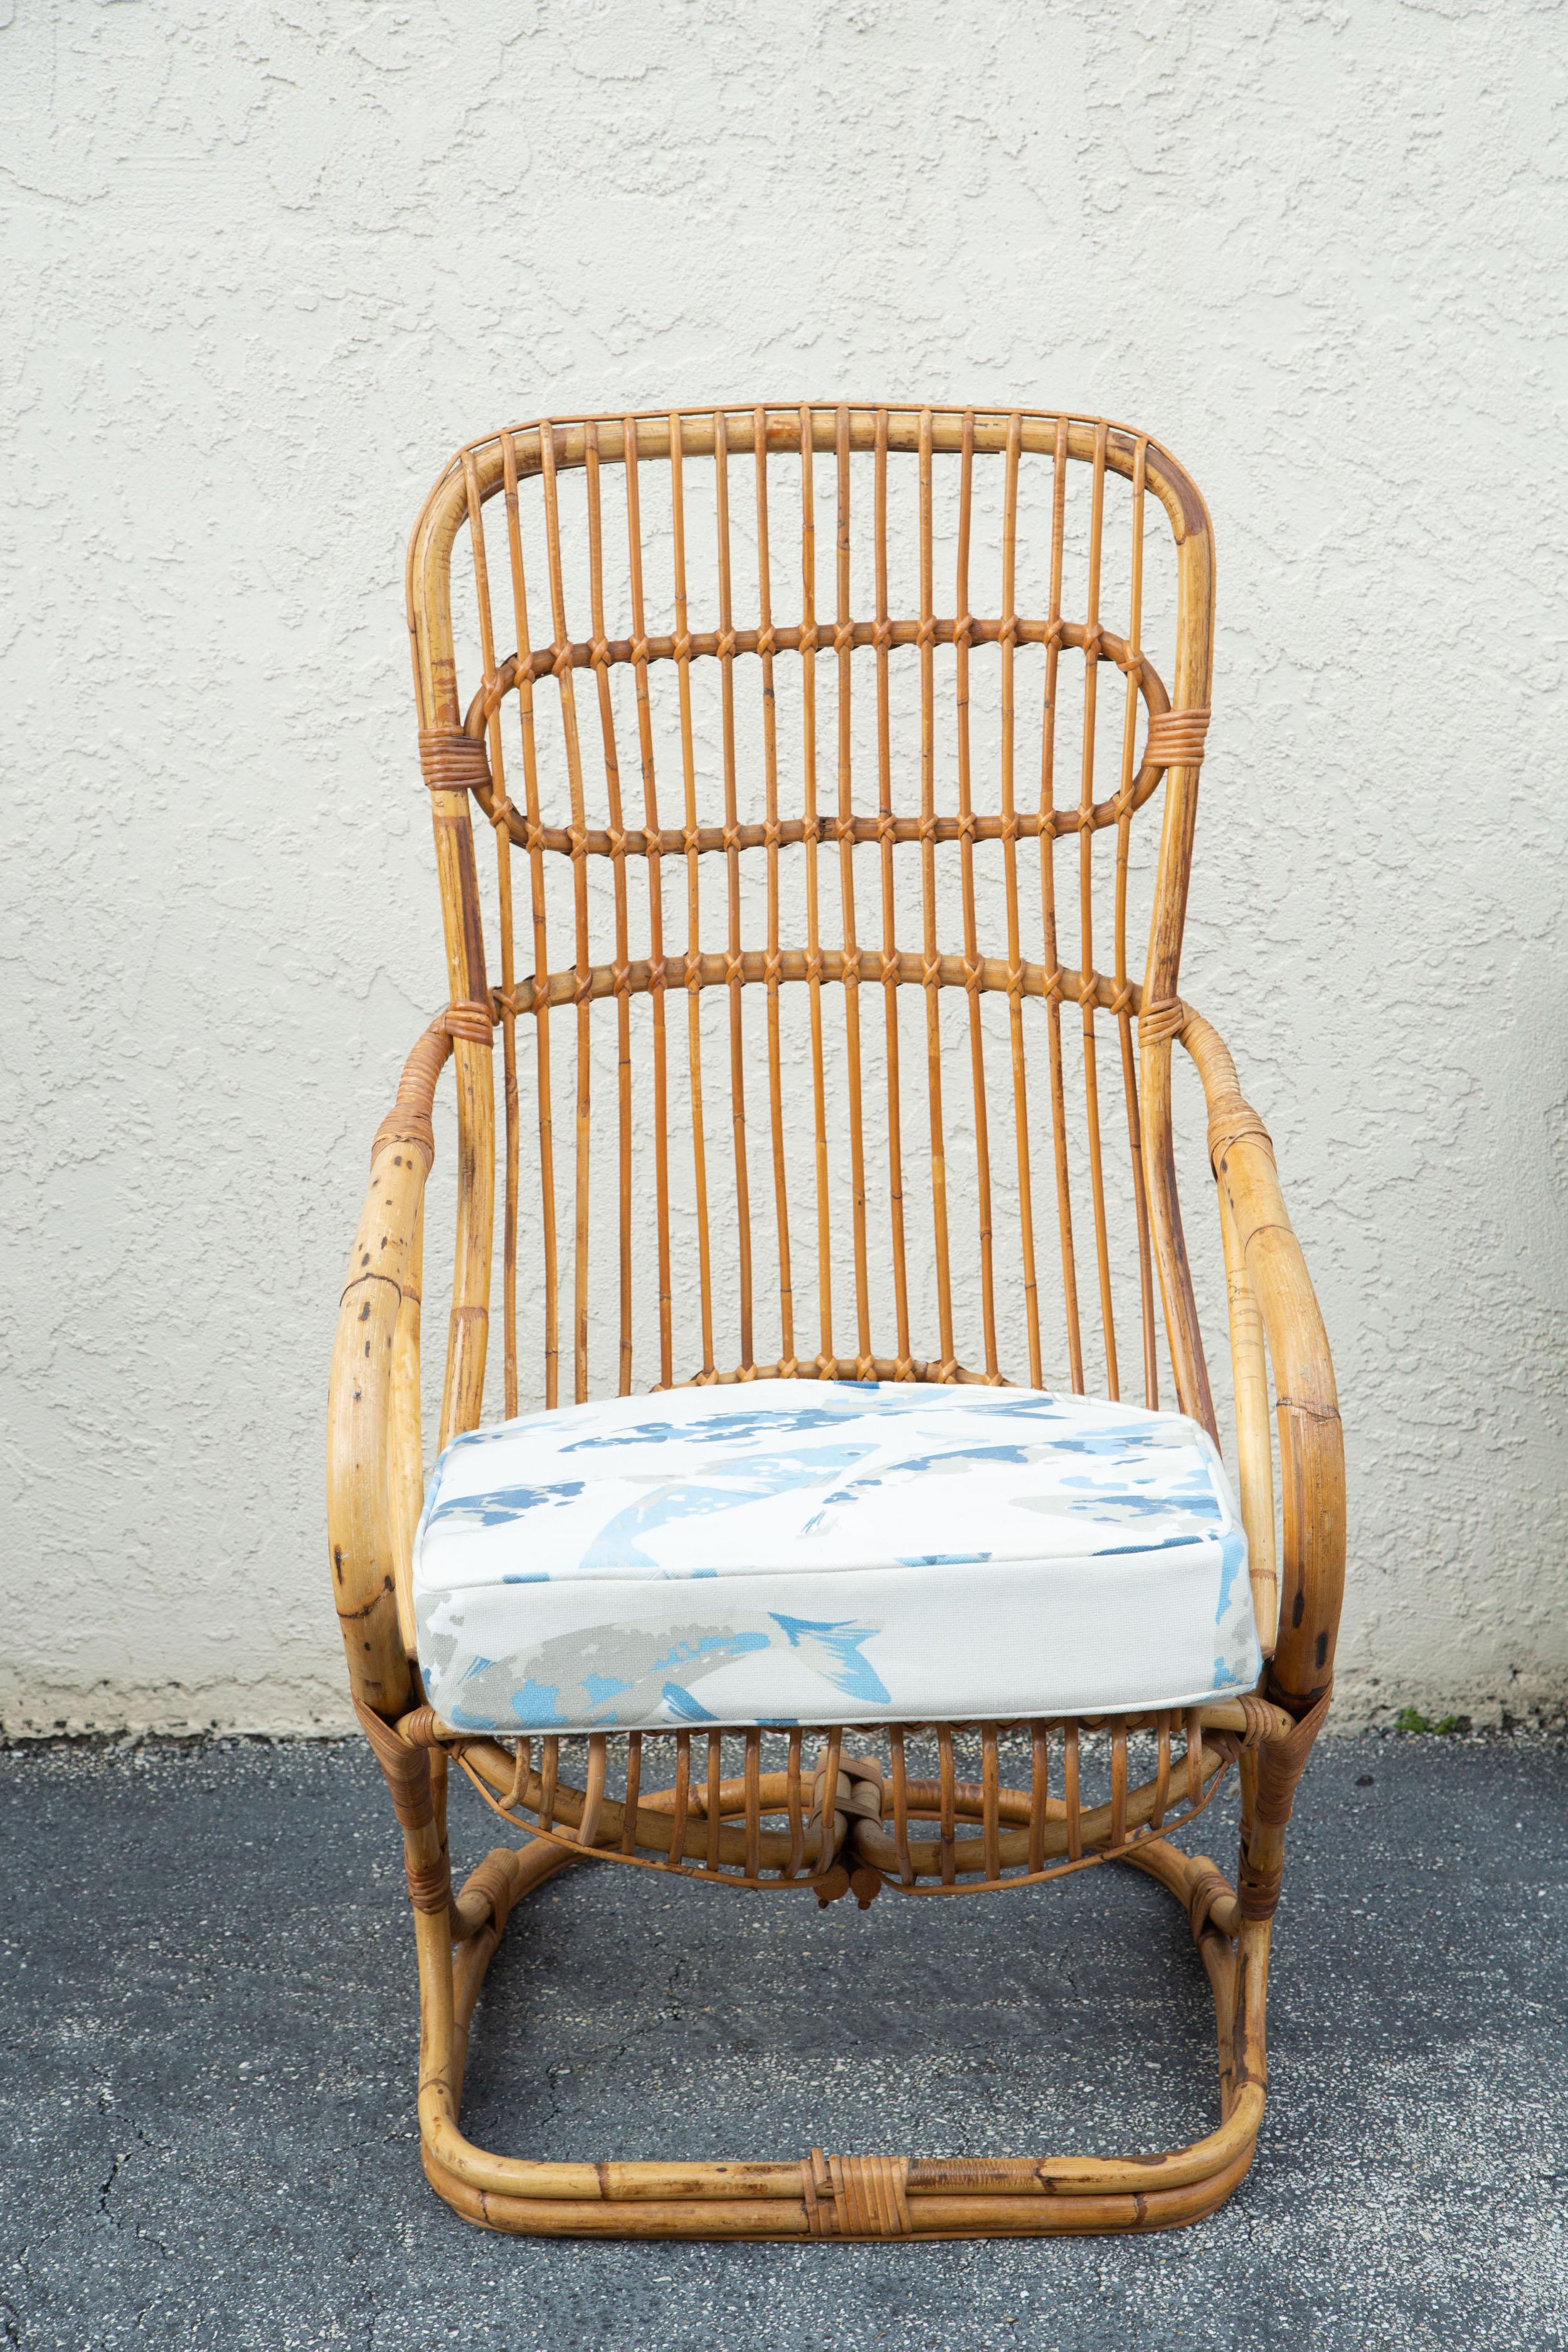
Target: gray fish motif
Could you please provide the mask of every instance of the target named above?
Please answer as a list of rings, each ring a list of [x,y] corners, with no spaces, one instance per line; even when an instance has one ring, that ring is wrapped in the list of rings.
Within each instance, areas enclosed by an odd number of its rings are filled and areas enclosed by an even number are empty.
[[[880,1624],[806,1620],[779,1612],[737,1612],[725,1623],[654,1627],[611,1623],[559,1635],[511,1659],[477,1659],[449,1693],[434,1661],[428,1676],[431,1700],[455,1727],[535,1730],[712,1723],[719,1719],[694,1696],[693,1685],[743,1656],[769,1650],[793,1654],[807,1668],[852,1698],[879,1706],[889,1704],[889,1694],[860,1651]],[[437,1637],[451,1657],[451,1636]]]

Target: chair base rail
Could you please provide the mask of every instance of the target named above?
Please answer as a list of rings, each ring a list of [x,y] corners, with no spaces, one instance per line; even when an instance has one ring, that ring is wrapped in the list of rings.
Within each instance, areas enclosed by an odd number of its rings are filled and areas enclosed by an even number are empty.
[[[1253,2158],[1265,2105],[1264,2001],[1270,1922],[1240,1916],[1234,1894],[1214,1863],[1151,1836],[1114,1856],[1156,1878],[1184,1907],[1215,1999],[1220,2063],[1220,2126],[1181,2149],[1118,2158],[921,2159],[883,2155],[828,2155],[817,2148],[795,2162],[745,2161],[552,2163],[490,2154],[466,2139],[458,2122],[469,2027],[485,1975],[514,1904],[554,1874],[590,1858],[538,1836],[521,1848],[495,1849],[458,1894],[451,1916],[417,1913],[422,2002],[421,2154],[434,2189],[463,2218],[500,2233],[598,2238],[890,2241],[1150,2231],[1189,2224],[1216,2210],[1246,2174]],[[453,1943],[453,1925],[482,1919]]]

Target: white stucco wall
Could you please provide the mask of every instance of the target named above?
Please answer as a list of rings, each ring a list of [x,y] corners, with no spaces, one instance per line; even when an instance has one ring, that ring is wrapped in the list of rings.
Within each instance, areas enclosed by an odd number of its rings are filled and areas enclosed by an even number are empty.
[[[323,1565],[321,1424],[332,1312],[374,1128],[415,1027],[444,995],[426,799],[413,762],[401,547],[426,485],[457,440],[540,409],[845,393],[1068,404],[1126,417],[1163,437],[1206,489],[1219,545],[1220,650],[1184,990],[1225,1027],[1270,1125],[1337,1350],[1353,1486],[1342,1721],[1402,1706],[1523,1715],[1566,1699],[1563,1186],[1568,1169],[1562,291],[1568,260],[1565,12],[1517,0],[1306,6],[795,0],[467,0],[442,7],[19,0],[0,41],[7,521],[1,715],[11,786],[4,931],[6,1537],[0,1715],[7,1727],[338,1725],[346,1710]]]

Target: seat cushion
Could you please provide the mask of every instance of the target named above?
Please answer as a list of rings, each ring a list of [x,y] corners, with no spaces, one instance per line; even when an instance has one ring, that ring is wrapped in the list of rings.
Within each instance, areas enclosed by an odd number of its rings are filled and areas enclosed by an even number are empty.
[[[1241,1525],[1215,1449],[1188,1418],[1043,1391],[974,1386],[763,1381],[595,1402],[518,1419],[458,1437],[437,1462],[418,1533],[413,1573],[420,1660],[431,1704],[456,1727],[502,1732],[1017,1717],[1189,1705],[1252,1685],[1260,1669]]]

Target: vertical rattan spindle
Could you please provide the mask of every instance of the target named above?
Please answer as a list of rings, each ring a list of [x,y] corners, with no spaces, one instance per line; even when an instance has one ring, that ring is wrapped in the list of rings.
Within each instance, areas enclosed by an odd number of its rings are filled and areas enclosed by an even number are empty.
[[[1007,988],[1029,1384],[1037,1389],[1044,1383],[1034,1226],[1026,1050],[1023,1012],[1023,972],[1017,850],[1019,830],[1015,778],[1017,519],[1023,418],[1016,411],[1007,419],[1002,530],[1002,611],[1000,618],[1000,793],[1007,943]]]
[[[676,1734],[676,1769],[669,1843],[668,1851],[668,1866],[676,1870],[683,1869],[685,1854],[685,1841],[689,1802],[690,1755],[690,1734],[683,1731]]]
[[[970,714],[971,638],[974,623],[970,609],[969,579],[974,446],[973,411],[963,412],[960,461],[960,500],[954,624],[957,766],[964,971],[970,1039],[979,1230],[978,1237],[983,1335],[986,1380],[994,1384],[1001,1381],[995,1328],[992,1197],[984,1055],[980,997],[982,978],[975,897]]]
[[[520,1147],[515,1026],[514,928],[510,865],[510,802],[506,792],[504,751],[489,580],[477,466],[470,451],[463,457],[464,480],[480,638],[483,688],[487,700],[495,699],[487,725],[487,745],[492,778],[491,822],[497,855],[498,915],[500,931],[501,983],[499,999],[503,1050],[504,1178],[502,1233],[502,1336],[504,1410],[509,1417],[518,1411],[516,1276]]]
[[[1126,644],[1121,767],[1118,801],[1114,930],[1115,947],[1115,1009],[1123,1078],[1137,1238],[1145,1401],[1152,1411],[1158,1406],[1158,1374],[1153,1279],[1138,1097],[1137,1063],[1127,959],[1127,916],[1137,723],[1142,702],[1142,618],[1147,440],[1141,437],[1135,446],[1131,480],[1131,533],[1129,628]]]
[[[727,910],[727,991],[729,998],[731,1105],[737,1225],[740,1369],[744,1374],[753,1368],[752,1233],[747,1156],[742,988],[742,947],[733,666],[734,642],[729,492],[728,427],[724,411],[716,409],[713,418],[718,554],[719,622]]]
[[[940,1334],[940,1380],[951,1381],[956,1375],[949,1234],[945,1138],[942,1110],[939,933],[936,884],[935,730],[933,566],[933,422],[931,409],[921,409],[919,426],[920,612],[918,628],[921,692],[921,820],[922,919],[922,971],[926,1006],[927,1085],[931,1142],[932,1208]]]
[[[1092,476],[1087,611],[1083,639],[1085,665],[1084,706],[1079,813],[1082,1050],[1090,1187],[1108,1397],[1116,1400],[1120,1392],[1110,1261],[1097,1067],[1093,900],[1093,826],[1099,667],[1102,648],[1100,615],[1106,463],[1107,427],[1096,427]]]
[[[1055,798],[1055,764],[1057,692],[1064,625],[1062,605],[1068,460],[1068,419],[1057,418],[1053,464],[1049,604],[1046,639],[1046,667],[1042,713],[1039,830],[1043,944],[1053,1141],[1057,1189],[1064,1311],[1071,1389],[1081,1394],[1085,1384],[1069,1185],[1061,1020],[1062,975],[1059,961],[1055,877],[1055,842],[1058,826]]]
[[[565,614],[553,431],[541,435],[542,478],[547,540],[548,572],[553,635],[552,659],[558,688],[567,772],[571,823],[569,831],[575,937],[574,1000],[576,1007],[576,1056],[574,1262],[574,1371],[575,1402],[585,1402],[588,1396],[589,1195],[592,1129],[590,1014],[592,963],[586,877],[586,820],[580,740],[572,669],[570,632]]]
[[[860,1002],[861,957],[858,941],[853,866],[854,817],[852,778],[851,685],[853,625],[851,604],[850,431],[848,407],[840,405],[836,416],[837,491],[837,812],[846,1034],[846,1073],[848,1099],[852,1202],[852,1230],[858,1339],[857,1378],[874,1378],[870,1318],[862,1085]]]
[[[702,1351],[699,1381],[710,1381],[715,1377],[710,1220],[709,1213],[700,1034],[700,891],[698,803],[690,667],[691,657],[687,570],[682,419],[673,412],[668,420],[673,530],[675,638],[684,807],[688,931],[686,978],[695,1217]]]
[[[819,1322],[818,1371],[823,1378],[834,1378],[837,1369],[833,1327],[832,1229],[822,993],[823,963],[820,934],[817,742],[815,488],[812,411],[804,405],[799,413],[802,624],[800,633],[803,708],[802,773],[806,914],[806,961],[813,1090]]]
[[[540,1232],[543,1284],[545,1405],[552,1410],[559,1402],[559,1296],[550,1025],[551,992],[531,647],[519,505],[517,456],[511,434],[501,435],[501,445],[518,661],[518,702],[523,763],[532,919],[535,1071],[540,1161]]]
[[[628,415],[623,423],[633,646],[648,881],[650,939],[649,963],[655,1129],[655,1183],[660,1388],[672,1386],[672,1282],[669,1194],[668,1047],[661,854],[652,716],[648,682],[648,656],[643,566],[637,419]]]
[[[604,596],[603,499],[597,422],[586,426],[585,470],[587,493],[593,662],[600,717],[608,807],[615,933],[614,978],[617,1039],[617,1159],[619,1300],[618,1392],[630,1394],[632,1375],[632,1076],[627,887],[624,817],[609,670]]]
[[[943,1885],[952,1885],[956,1882],[955,1786],[952,1734],[949,1727],[943,1726],[938,1729],[941,1874]]]
[[[888,569],[888,496],[889,412],[883,406],[876,413],[874,513],[877,608],[873,640],[876,656],[879,811],[881,897],[890,1242],[895,1296],[897,1378],[912,1379],[904,1213],[898,991],[900,981],[895,892],[889,656],[891,642]]]
[[[778,758],[769,530],[767,413],[761,406],[752,411],[759,585],[758,649],[762,683],[765,809],[764,832],[767,908],[764,967],[770,1121],[779,1278],[782,1371],[786,1377],[796,1371],[789,1218],[782,1086],[780,918],[780,824]]]

